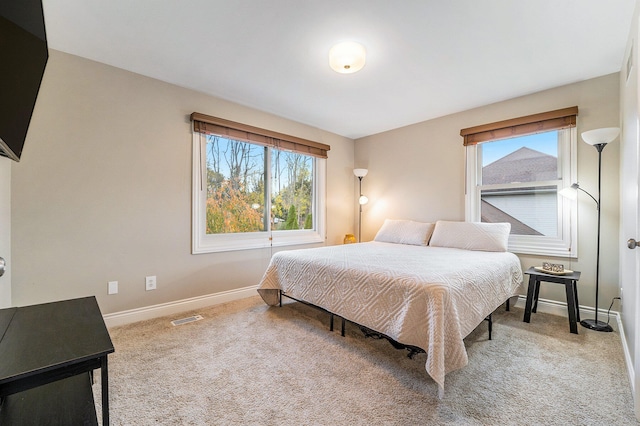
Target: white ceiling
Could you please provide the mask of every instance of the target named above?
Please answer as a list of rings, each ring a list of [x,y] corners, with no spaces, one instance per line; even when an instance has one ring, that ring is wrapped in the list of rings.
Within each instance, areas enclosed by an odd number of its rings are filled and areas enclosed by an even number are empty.
[[[49,47],[203,92],[351,138],[360,137],[538,91],[619,71],[624,61],[623,55],[636,0],[194,0],[43,0]],[[359,41],[367,48],[367,64],[361,72],[347,75],[339,74],[328,68],[328,51],[334,43],[347,40]]]

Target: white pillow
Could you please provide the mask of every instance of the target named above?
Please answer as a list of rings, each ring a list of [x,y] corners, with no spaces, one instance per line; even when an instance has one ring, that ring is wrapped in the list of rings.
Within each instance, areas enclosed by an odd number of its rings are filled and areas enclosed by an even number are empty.
[[[511,223],[488,223],[437,221],[429,245],[432,246],[456,248],[470,250],[501,252],[507,251],[508,247],[508,240],[511,227]]]
[[[408,220],[398,220],[386,219],[382,226],[376,235],[373,241],[402,244],[415,245],[426,245],[433,231],[434,223],[425,223]]]

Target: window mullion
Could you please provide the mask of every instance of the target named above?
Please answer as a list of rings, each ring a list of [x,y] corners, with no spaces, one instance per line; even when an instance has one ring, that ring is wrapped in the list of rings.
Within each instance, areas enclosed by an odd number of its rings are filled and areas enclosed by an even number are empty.
[[[267,233],[272,246],[272,239],[273,237],[271,225],[271,199],[272,195],[271,180],[271,155],[272,151],[269,147],[265,147],[264,164],[264,226]]]
[[[311,210],[313,219],[312,224],[312,229],[318,231],[317,219],[318,221],[318,207],[319,207],[317,202],[319,190],[319,185],[317,167],[317,160],[314,158],[312,161],[312,175],[313,173],[312,189],[313,193]]]

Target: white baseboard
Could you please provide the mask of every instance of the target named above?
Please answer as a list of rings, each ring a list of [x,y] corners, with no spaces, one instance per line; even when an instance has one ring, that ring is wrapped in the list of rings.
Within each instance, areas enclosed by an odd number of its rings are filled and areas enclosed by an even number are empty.
[[[563,302],[544,299],[539,299],[537,310],[539,312],[566,317],[568,318],[568,312],[567,303]],[[621,328],[621,322],[619,313],[616,311],[610,311],[610,319],[614,319],[609,323],[615,331],[619,331]],[[580,306],[580,319],[592,319],[595,315],[595,309],[592,307]],[[607,322],[607,309],[598,309],[598,320],[601,321]],[[515,305],[524,309],[526,302],[526,296],[520,295]]]
[[[625,357],[625,361],[632,394],[635,401],[635,376],[634,363],[631,357],[625,334],[623,325],[622,320],[620,314],[617,317],[618,328],[623,348],[623,352]]]
[[[103,315],[107,328],[173,314],[241,299],[256,295],[257,285],[191,298],[119,312]],[[560,316],[568,317],[566,302],[555,301],[544,299],[539,299],[537,311]],[[580,316],[588,319],[593,316],[595,310],[590,307],[580,306]],[[620,316],[617,311],[611,311],[610,315],[616,320],[611,326],[618,331],[622,330]],[[520,295],[515,305],[524,309],[527,297]],[[599,309],[599,315],[606,319],[606,310]],[[628,349],[625,345],[625,352],[628,357]],[[622,339],[624,345],[626,340]]]
[[[113,327],[173,314],[219,304],[250,297],[257,295],[257,286],[251,286],[247,287],[186,299],[119,312],[104,315],[104,320],[107,327]]]

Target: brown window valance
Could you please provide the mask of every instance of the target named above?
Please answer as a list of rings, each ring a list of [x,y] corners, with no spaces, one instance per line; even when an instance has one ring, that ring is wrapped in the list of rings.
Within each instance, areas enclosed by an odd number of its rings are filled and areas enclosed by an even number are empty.
[[[464,129],[460,130],[460,134],[464,139],[464,146],[477,144],[489,141],[504,139],[549,131],[562,129],[576,126],[576,117],[578,114],[578,106],[522,117],[497,122]]]
[[[224,136],[231,138],[274,148],[322,158],[327,158],[327,153],[330,149],[329,145],[324,144],[252,126],[216,117],[195,112],[191,114],[194,132]]]

